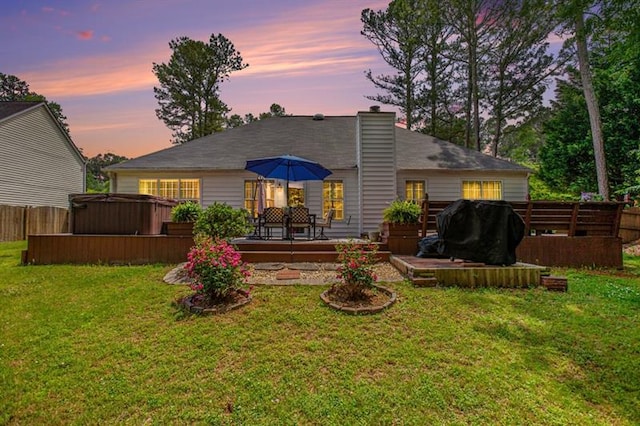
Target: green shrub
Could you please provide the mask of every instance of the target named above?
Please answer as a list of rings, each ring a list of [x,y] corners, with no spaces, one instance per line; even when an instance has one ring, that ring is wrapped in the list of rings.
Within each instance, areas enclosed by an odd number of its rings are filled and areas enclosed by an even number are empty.
[[[229,239],[246,235],[251,229],[248,219],[248,212],[244,209],[235,209],[227,204],[216,202],[209,206],[200,213],[199,217],[194,226],[194,234],[215,239]]]
[[[171,217],[173,222],[183,223],[188,222],[195,222],[198,218],[202,211],[201,207],[198,203],[191,201],[187,201],[177,205],[172,208],[171,213]]]
[[[403,224],[418,224],[421,213],[421,207],[412,201],[396,199],[383,211],[383,218],[385,222]]]

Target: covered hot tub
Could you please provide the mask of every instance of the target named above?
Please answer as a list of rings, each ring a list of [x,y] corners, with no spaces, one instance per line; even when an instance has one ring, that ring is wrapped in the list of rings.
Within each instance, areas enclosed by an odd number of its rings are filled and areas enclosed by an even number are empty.
[[[73,234],[139,235],[156,235],[162,232],[163,222],[171,220],[171,209],[178,204],[176,200],[141,194],[125,194],[111,193],[89,194],[69,194],[70,230]]]

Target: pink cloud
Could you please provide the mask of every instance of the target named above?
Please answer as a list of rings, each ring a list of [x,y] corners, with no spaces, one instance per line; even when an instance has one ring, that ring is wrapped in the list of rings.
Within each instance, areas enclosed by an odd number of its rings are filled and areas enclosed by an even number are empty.
[[[95,56],[63,61],[47,64],[45,72],[24,73],[21,77],[30,83],[31,88],[39,93],[45,93],[52,99],[68,97],[79,97],[130,91],[149,90],[156,84],[157,80],[151,70],[151,64],[164,56],[165,52],[157,51],[146,46],[140,46],[140,51],[120,52],[111,55]]]
[[[111,37],[107,36],[101,36],[100,40],[103,42],[107,42],[111,41]]]
[[[299,8],[287,18],[272,22],[252,29],[244,28],[241,33],[228,35],[245,60],[251,66],[235,75],[244,76],[259,74],[265,76],[272,75],[335,74],[337,70],[344,72],[361,71],[369,67],[371,63],[378,58],[375,49],[364,37],[354,36],[354,32],[358,35],[361,27],[360,18],[361,4],[350,5],[340,8],[327,8],[326,4]],[[374,9],[387,7],[385,0],[368,6]],[[269,39],[264,39],[263,34],[269,34]],[[363,56],[362,51],[372,52]],[[292,39],[291,34],[297,34]]]
[[[93,30],[87,30],[83,31],[80,31],[76,32],[76,38],[78,38],[80,40],[89,40],[93,38],[94,32]]]
[[[323,75],[355,73],[361,74],[363,70],[373,67],[379,58],[375,48],[363,37],[359,36],[361,6],[344,6],[351,10],[345,12],[344,8],[326,8],[325,5],[300,8],[292,18],[273,21],[249,30],[245,27],[242,32],[225,34],[242,54],[244,61],[251,65],[244,70],[231,75],[233,80],[242,80],[253,76],[268,77],[314,77]],[[152,63],[168,62],[171,53],[167,46],[170,36],[165,41],[136,45],[129,51],[120,51],[111,55],[96,56],[48,64],[46,73],[36,72],[24,75],[23,79],[30,82],[33,89],[54,99],[133,91],[149,90],[158,83],[151,69]],[[93,31],[84,31],[75,36],[86,41],[94,36]],[[206,41],[210,34],[203,33],[191,37]],[[386,7],[386,1],[369,7]],[[100,41],[107,42],[111,38],[104,36]]]

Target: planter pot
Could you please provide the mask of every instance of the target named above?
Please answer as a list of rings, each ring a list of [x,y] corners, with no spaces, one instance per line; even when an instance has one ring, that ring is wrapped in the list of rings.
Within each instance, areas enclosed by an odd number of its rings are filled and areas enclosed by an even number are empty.
[[[383,222],[383,242],[387,243],[389,251],[394,254],[411,255],[416,254],[418,250],[419,232],[419,224],[402,224]]]
[[[175,222],[164,222],[165,230],[167,235],[193,236],[193,232],[194,222],[185,222],[181,223]]]
[[[406,255],[415,255],[419,250],[418,246],[419,240],[419,236],[388,236],[387,239],[388,250],[393,254]]]
[[[384,222],[383,225],[383,232],[385,236],[417,236],[419,229],[419,224],[403,224]]]
[[[380,238],[380,232],[378,231],[369,231],[368,234],[368,239],[372,242],[378,242]]]

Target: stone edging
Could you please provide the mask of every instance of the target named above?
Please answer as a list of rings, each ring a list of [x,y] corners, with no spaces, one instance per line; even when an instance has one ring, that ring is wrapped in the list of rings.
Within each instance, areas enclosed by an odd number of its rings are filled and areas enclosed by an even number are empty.
[[[379,306],[363,307],[350,307],[337,304],[331,301],[327,295],[330,289],[327,290],[320,295],[321,300],[332,308],[352,315],[369,314],[379,313],[396,302],[397,296],[395,292],[386,287],[378,285],[373,286],[387,295],[391,298],[384,304]]]
[[[192,303],[192,299],[197,295],[193,294],[183,298],[177,302],[179,306],[186,308],[189,312],[202,315],[209,315],[220,314],[228,312],[239,308],[251,302],[252,298],[251,294],[243,294],[245,297],[245,299],[239,302],[229,305],[223,305],[223,308],[204,308],[196,306]]]

